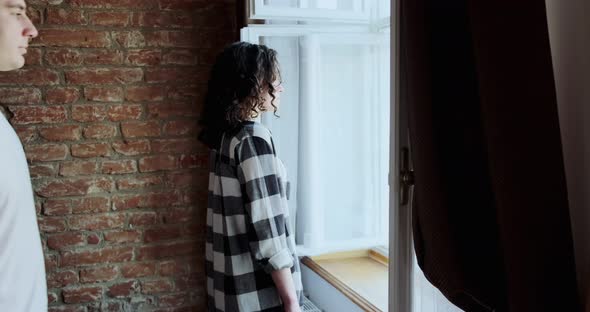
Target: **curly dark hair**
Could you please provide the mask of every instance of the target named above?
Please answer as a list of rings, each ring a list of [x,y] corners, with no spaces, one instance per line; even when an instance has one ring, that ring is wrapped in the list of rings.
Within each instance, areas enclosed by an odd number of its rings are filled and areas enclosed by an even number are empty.
[[[203,128],[197,138],[210,148],[215,149],[219,147],[221,138],[224,132],[229,132],[238,128],[242,122],[249,120],[258,116],[259,112],[264,111],[264,97],[267,91],[272,98],[271,102],[276,116],[277,108],[274,103],[275,98],[275,87],[272,82],[280,79],[280,74],[276,51],[265,46],[243,42],[236,42],[226,47],[217,57],[211,72],[203,110],[201,114],[200,124]]]

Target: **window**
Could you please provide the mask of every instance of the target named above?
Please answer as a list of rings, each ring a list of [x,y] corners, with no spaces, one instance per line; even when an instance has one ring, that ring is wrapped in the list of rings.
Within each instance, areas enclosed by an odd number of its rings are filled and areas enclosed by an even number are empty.
[[[389,8],[388,1],[349,0],[252,0],[250,4],[251,17],[265,20],[265,25],[250,25],[241,31],[242,40],[266,45],[278,51],[285,90],[282,95],[278,118],[266,113],[262,122],[271,129],[280,157],[286,165],[291,185],[290,209],[295,218],[296,239],[300,251],[307,255],[388,245],[389,195],[388,179],[390,132],[390,79],[389,16],[377,9]]]

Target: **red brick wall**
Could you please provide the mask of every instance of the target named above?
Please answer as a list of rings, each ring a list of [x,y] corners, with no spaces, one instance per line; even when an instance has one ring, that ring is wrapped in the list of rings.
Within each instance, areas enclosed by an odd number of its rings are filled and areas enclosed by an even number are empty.
[[[25,147],[32,175],[48,276],[50,311],[204,311],[206,287],[204,273],[204,231],[207,181],[207,150],[196,141],[197,119],[213,57],[226,44],[236,39],[235,2],[230,0],[29,0],[29,13],[41,33],[27,54],[27,65],[20,71],[0,74],[0,101],[15,115],[11,119]]]

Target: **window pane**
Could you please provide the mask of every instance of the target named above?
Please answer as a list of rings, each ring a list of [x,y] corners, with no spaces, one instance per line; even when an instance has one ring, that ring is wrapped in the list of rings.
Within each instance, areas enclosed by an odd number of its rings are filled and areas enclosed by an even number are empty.
[[[320,113],[323,125],[319,131],[321,149],[318,154],[322,179],[322,205],[326,211],[324,221],[326,241],[343,241],[377,236],[380,229],[382,213],[387,211],[387,177],[389,132],[388,123],[389,105],[388,98],[380,97],[379,75],[375,75],[378,47],[353,44],[331,44],[322,46],[320,55],[321,89]]]
[[[294,215],[297,243],[312,249],[354,249],[387,244],[388,223],[389,115],[389,48],[380,41],[384,36],[373,34],[294,34],[291,29],[284,32],[268,27],[277,35],[252,34],[256,41],[277,50],[285,92],[281,93],[278,119],[271,114],[264,114],[262,122],[269,127],[273,134],[279,155],[286,166],[291,184],[289,203],[290,213]]]
[[[288,37],[286,36],[264,36],[260,38],[260,43],[268,46],[277,51],[281,71],[282,85],[284,90],[280,96],[280,102],[277,113],[278,118],[273,114],[264,114],[262,121],[272,132],[278,155],[285,165],[290,185],[289,207],[292,221],[295,222],[298,203],[297,204],[298,180],[298,169],[299,113],[299,37],[295,36]],[[296,229],[294,223],[292,229]]]
[[[361,1],[357,0],[264,0],[264,5],[269,7],[284,8],[318,9],[346,10],[355,10],[355,8],[359,8]]]

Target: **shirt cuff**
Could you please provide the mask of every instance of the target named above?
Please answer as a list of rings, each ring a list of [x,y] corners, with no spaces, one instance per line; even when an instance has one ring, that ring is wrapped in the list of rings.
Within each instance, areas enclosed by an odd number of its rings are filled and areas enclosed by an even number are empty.
[[[291,268],[294,264],[293,258],[289,249],[285,248],[280,251],[271,257],[268,261],[267,265],[265,267],[265,272],[270,273],[273,271],[279,270],[287,268]]]

